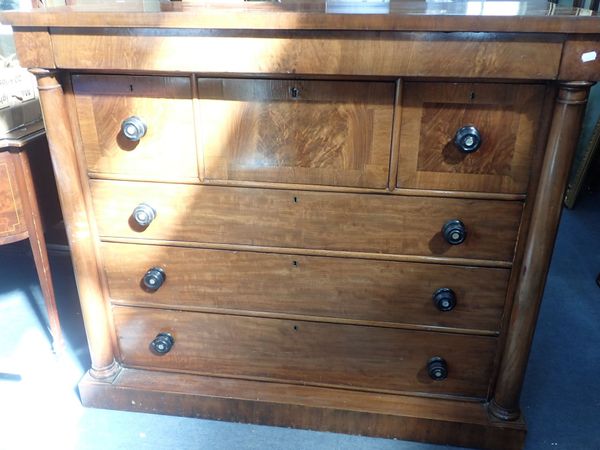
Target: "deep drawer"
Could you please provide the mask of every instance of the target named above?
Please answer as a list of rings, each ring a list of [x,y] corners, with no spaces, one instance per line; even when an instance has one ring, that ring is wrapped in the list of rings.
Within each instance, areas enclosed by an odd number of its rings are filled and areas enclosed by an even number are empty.
[[[318,317],[376,322],[380,324],[406,324],[467,329],[490,332],[498,332],[510,270],[498,269],[354,259],[291,255],[132,244],[101,243],[102,258],[111,296],[115,301],[135,305],[151,305],[178,309],[197,308],[212,311],[233,311],[314,316]],[[159,288],[151,290],[144,286],[143,281],[152,286],[153,272],[145,273],[154,268],[162,268],[165,278]],[[454,308],[442,305],[445,293],[439,292],[434,302],[434,294],[443,288],[451,289],[456,302]]]
[[[471,258],[506,261],[512,261],[517,233],[523,205],[518,202],[471,200],[360,194],[333,193],[170,184],[121,182],[91,180],[94,207],[100,235],[105,236],[251,245],[397,254]],[[449,245],[442,233],[442,226],[452,219],[461,219],[467,230],[466,240],[460,245]],[[156,212],[156,219],[145,228],[138,227],[133,223],[132,212],[141,203],[150,204]]]
[[[115,323],[123,364],[128,366],[187,371],[205,374],[258,379],[281,380],[308,384],[333,385],[387,391],[451,394],[482,398],[486,396],[496,348],[496,338],[401,330],[396,329],[211,314],[123,307],[113,307]],[[170,333],[174,339],[174,345],[168,353],[158,355],[151,350],[150,345],[158,333]],[[434,381],[429,375],[427,365],[432,357],[443,357],[447,366],[447,379]]]
[[[72,80],[77,113],[88,171],[98,176],[107,175],[138,179],[198,179],[191,81],[186,77],[130,76],[104,75],[73,75]],[[132,127],[129,139],[122,130],[124,122]],[[135,127],[146,127],[142,137],[137,138],[135,134],[141,131]],[[137,118],[135,123],[130,123],[132,117]]]
[[[532,158],[535,148],[545,89],[544,85],[527,85],[476,83],[406,82],[403,87],[402,115],[399,146],[398,187],[520,194],[526,193],[529,179]]]
[[[206,179],[296,183],[377,188],[387,187],[391,144],[395,83],[342,81],[223,79],[198,79],[199,111],[198,125]]]

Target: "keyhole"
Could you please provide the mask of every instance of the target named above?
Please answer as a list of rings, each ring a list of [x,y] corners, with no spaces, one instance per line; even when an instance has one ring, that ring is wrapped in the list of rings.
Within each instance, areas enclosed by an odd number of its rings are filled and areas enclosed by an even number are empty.
[[[296,325],[294,325],[293,328],[296,332],[298,330],[298,326]]]
[[[298,261],[294,260],[292,263],[294,267],[298,267]]]
[[[291,93],[292,98],[298,98],[299,96],[299,89],[296,87],[292,87],[290,90],[290,95]]]
[[[133,92],[133,86],[131,83],[129,86],[130,92]]]
[[[470,95],[470,100],[472,101],[474,100],[476,96],[475,92],[471,92]]]
[[[298,197],[294,196],[293,198],[293,202],[296,203],[300,202],[299,201]]]

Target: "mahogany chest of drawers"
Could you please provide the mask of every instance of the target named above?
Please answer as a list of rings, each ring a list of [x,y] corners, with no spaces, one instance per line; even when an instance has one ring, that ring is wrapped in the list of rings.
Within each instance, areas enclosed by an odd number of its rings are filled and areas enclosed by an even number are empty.
[[[388,12],[372,14],[335,13],[326,2],[215,6],[160,2],[109,3],[100,8],[80,6],[2,15],[13,25],[20,61],[36,74],[79,290],[93,365],[79,387],[84,405],[347,432],[496,449],[521,448],[526,431],[518,400],[561,207],[561,201],[589,87],[600,77],[600,19],[540,2],[518,2],[517,18],[471,15],[465,2],[447,3],[447,14],[432,4],[387,3]]]

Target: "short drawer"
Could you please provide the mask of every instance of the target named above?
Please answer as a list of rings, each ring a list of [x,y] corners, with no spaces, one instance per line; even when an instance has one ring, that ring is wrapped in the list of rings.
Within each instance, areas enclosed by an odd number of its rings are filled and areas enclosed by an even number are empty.
[[[395,86],[390,82],[317,81],[305,80],[202,79],[198,79],[199,109],[199,132],[207,179],[294,183],[379,188],[387,187],[388,179]]]
[[[194,372],[204,374],[267,380],[280,380],[309,384],[342,386],[374,390],[458,395],[482,398],[486,397],[492,369],[497,340],[493,337],[469,336],[362,326],[200,313],[123,307],[115,306],[113,310],[117,336],[123,364],[127,366]],[[433,381],[429,374],[428,362],[435,357],[443,358],[447,369],[447,379]],[[151,344],[159,333],[169,333],[175,342],[168,353],[158,354],[151,349]]]
[[[303,315],[394,324],[407,324],[498,332],[510,270],[506,269],[483,268],[340,258],[293,255],[115,243],[102,243],[101,252],[111,298],[118,302],[141,306],[152,305],[171,308],[200,308],[208,310],[249,311],[265,313]],[[157,269],[161,269],[164,276],[158,285],[153,283]]]
[[[467,258],[512,261],[522,207],[521,202],[451,199],[389,195],[356,194],[191,185],[179,185],[91,180],[93,201],[100,235],[106,237],[140,238],[294,248]],[[466,239],[462,244],[452,245],[447,242],[442,232],[443,225],[454,219],[463,221],[466,231]],[[146,228],[138,227],[133,220],[132,213],[139,204],[151,205],[155,212],[155,218]]]
[[[406,82],[403,87],[397,187],[523,194],[527,189],[532,158],[535,148],[545,89],[544,85],[519,85],[513,84]]]
[[[137,179],[197,179],[198,175],[192,97],[191,80],[186,77],[132,76],[102,75],[73,75],[72,81],[81,137],[88,170],[98,176],[107,175]]]

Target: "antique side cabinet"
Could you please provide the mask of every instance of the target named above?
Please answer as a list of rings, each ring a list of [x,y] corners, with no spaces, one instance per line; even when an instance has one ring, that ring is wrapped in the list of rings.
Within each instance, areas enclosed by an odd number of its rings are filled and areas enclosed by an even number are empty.
[[[13,26],[20,62],[36,74],[74,265],[93,365],[79,386],[84,405],[353,433],[504,450],[522,448],[526,428],[519,407],[519,396],[556,231],[567,176],[590,86],[600,77],[600,19],[594,12],[537,1],[485,2],[384,2],[353,7],[336,1],[239,3],[216,4],[125,0],[1,14]]]

